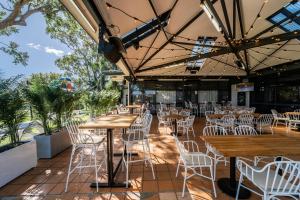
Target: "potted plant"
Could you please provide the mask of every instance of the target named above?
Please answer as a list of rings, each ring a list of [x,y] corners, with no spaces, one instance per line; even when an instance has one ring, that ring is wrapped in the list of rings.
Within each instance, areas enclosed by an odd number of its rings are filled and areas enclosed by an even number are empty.
[[[0,147],[0,158],[1,162],[0,167],[0,187],[37,165],[37,160],[36,143],[34,140],[25,142],[20,140],[20,136],[18,132],[20,123],[23,121],[27,113],[24,107],[24,99],[21,93],[18,82],[19,76],[6,79],[0,79],[0,124],[1,128],[5,130],[4,135],[0,136],[0,143],[6,141],[10,142]]]
[[[55,82],[60,78],[56,77],[53,77],[57,79],[50,80],[47,75],[41,75],[41,74],[37,77],[32,77],[29,82],[28,87],[24,88],[24,93],[27,99],[32,106],[36,112],[37,116],[42,122],[44,129],[44,133],[37,135],[34,137],[37,143],[37,152],[38,158],[51,158],[64,150],[70,146],[71,144],[69,136],[66,130],[62,125],[62,121],[63,117],[69,116],[72,111],[72,106],[74,103],[74,101],[78,99],[78,93],[69,92],[60,87],[57,86]]]

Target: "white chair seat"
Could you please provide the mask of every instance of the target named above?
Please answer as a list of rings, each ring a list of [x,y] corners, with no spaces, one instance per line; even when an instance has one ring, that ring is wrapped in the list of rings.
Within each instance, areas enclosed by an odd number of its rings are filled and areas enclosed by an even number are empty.
[[[264,189],[265,185],[267,181],[267,177],[269,176],[267,186],[267,190],[270,190],[275,179],[274,189],[276,190],[279,189],[283,189],[286,184],[287,184],[287,187],[285,189],[287,192],[291,187],[292,186],[286,179],[282,179],[282,177],[273,170],[270,170],[269,175],[267,170],[264,171],[259,173],[254,171],[253,172],[253,176],[251,172],[251,171],[247,170],[249,171],[246,173],[246,169],[244,166],[242,169],[242,173],[244,173],[248,179],[252,179],[252,176],[254,179],[253,184],[262,189]],[[254,169],[258,170],[261,168],[257,167],[253,167]],[[283,187],[275,187],[281,185]],[[283,180],[281,184],[280,183],[281,180]]]
[[[205,165],[212,165],[211,159],[208,157],[201,156],[201,154],[199,153],[190,153],[185,156],[185,159],[187,166],[191,166],[195,167],[197,166],[201,166],[203,167]],[[202,154],[205,155],[207,154]]]

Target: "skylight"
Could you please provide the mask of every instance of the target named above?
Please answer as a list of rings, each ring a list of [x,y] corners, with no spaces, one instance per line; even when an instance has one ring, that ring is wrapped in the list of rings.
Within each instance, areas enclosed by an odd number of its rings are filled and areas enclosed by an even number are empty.
[[[279,27],[286,32],[291,32],[296,30],[300,30],[300,2],[296,1],[294,1],[286,5],[278,11],[266,19],[269,21],[274,24],[279,24],[278,27]]]
[[[199,54],[203,54],[211,52],[212,48],[213,47],[207,46],[203,46],[205,45],[209,45],[213,46],[215,43],[215,39],[211,38],[200,38],[196,41],[195,45],[192,50],[191,56],[194,56]],[[187,63],[187,66],[190,67],[197,67],[201,69],[204,64],[206,60],[207,59],[199,59],[201,60],[192,61]]]

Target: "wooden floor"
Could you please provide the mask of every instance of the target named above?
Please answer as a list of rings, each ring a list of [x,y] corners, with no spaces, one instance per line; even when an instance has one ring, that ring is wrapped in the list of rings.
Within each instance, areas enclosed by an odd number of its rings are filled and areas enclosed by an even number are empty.
[[[183,173],[175,177],[176,166],[178,157],[178,153],[174,143],[174,139],[169,135],[170,130],[163,128],[157,128],[157,119],[154,118],[151,129],[151,137],[150,142],[151,144],[152,158],[155,170],[156,179],[153,180],[150,167],[142,163],[137,163],[130,167],[130,178],[132,187],[128,189],[120,188],[101,188],[98,193],[93,189],[89,187],[90,183],[95,179],[93,170],[84,170],[80,175],[77,171],[71,176],[68,193],[64,192],[66,176],[70,153],[70,148],[52,159],[46,160],[39,160],[37,167],[29,171],[0,189],[0,199],[159,199],[163,200],[182,199],[191,199],[208,200],[213,199],[211,182],[200,177],[194,177],[188,180],[185,197],[181,199],[181,194],[183,182]],[[195,140],[199,143],[202,151],[206,151],[204,144],[200,139],[205,122],[204,118],[197,118],[195,122],[194,127],[196,134]],[[229,176],[229,167],[219,163],[217,170],[217,178]],[[216,184],[218,200],[228,200],[233,199],[221,192]],[[279,127],[274,129],[275,134],[284,134],[284,127]],[[117,180],[124,181],[125,177],[124,173],[120,170]],[[116,151],[120,151],[120,141],[118,137],[115,140]],[[250,199],[262,199],[253,193]],[[99,179],[103,180],[106,178],[103,170]],[[182,135],[181,140],[186,139]]]

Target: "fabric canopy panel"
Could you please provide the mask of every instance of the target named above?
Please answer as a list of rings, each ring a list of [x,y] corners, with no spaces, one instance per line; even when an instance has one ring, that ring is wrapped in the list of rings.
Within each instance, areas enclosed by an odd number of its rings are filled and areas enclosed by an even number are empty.
[[[122,61],[117,64],[125,74],[138,76],[244,76],[248,73],[254,73],[258,70],[280,64],[291,62],[300,59],[300,47],[298,38],[286,40],[277,38],[277,35],[291,32],[296,30],[282,28],[283,24],[292,23],[290,19],[270,29],[274,24],[269,18],[283,9],[290,11],[291,16],[300,16],[297,12],[300,7],[297,1],[281,0],[204,0],[204,5],[208,2],[208,6],[202,5],[200,0],[140,0],[136,1],[128,0],[108,0],[104,1],[96,0],[89,1],[74,0],[88,21],[93,17],[102,19],[93,19],[91,23],[94,27],[95,22],[103,20],[112,36],[118,36],[121,40],[131,35],[134,42],[128,47],[123,55]],[[249,42],[251,38],[257,42],[269,36],[273,41],[266,45],[242,50],[234,45],[240,42]],[[229,51],[220,55],[207,56],[200,62],[196,60],[190,61],[191,57],[223,50]],[[195,67],[195,63],[201,63],[199,70],[192,74],[186,69],[187,65]],[[66,5],[65,0],[61,0],[70,12],[75,12],[70,5]],[[155,27],[149,27],[149,23],[156,21],[160,23]],[[140,29],[144,29],[145,32],[134,35]],[[293,10],[287,8],[290,3],[294,5]],[[226,28],[221,33],[217,26]],[[168,13],[167,18],[163,18],[164,13]],[[212,12],[212,18],[207,12]],[[75,17],[79,22],[80,16]]]

